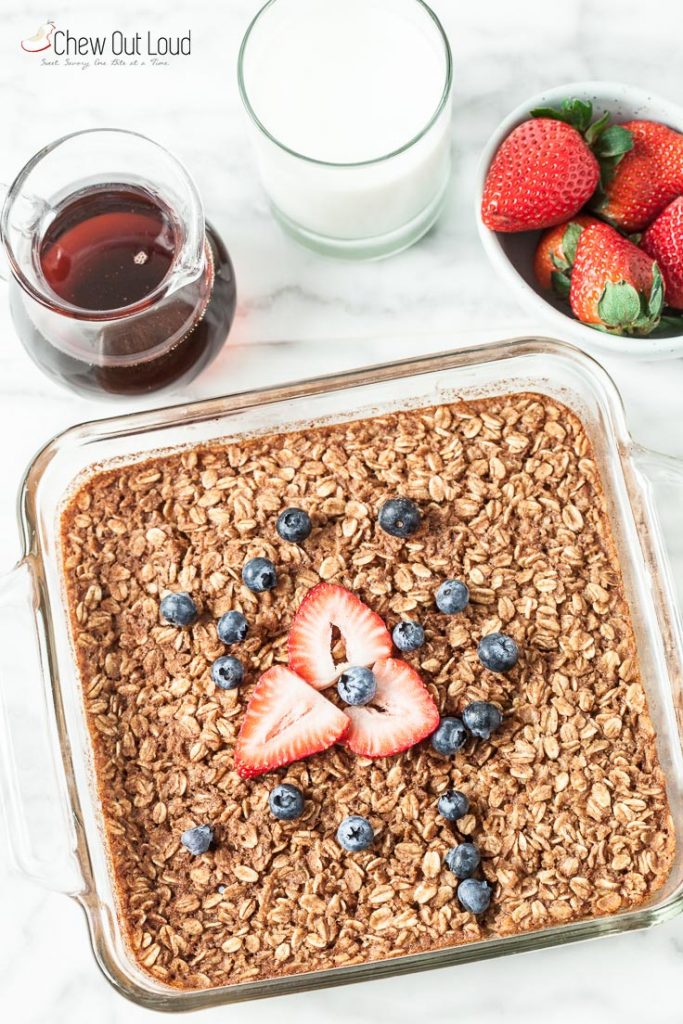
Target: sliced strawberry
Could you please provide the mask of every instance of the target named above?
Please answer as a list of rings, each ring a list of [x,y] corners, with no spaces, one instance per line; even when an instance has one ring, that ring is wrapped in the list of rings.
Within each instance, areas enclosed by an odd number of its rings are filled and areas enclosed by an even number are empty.
[[[343,737],[349,728],[349,721],[344,713],[285,666],[275,666],[263,674],[250,698],[235,747],[235,764],[238,774],[243,778],[250,778],[326,749]]]
[[[289,635],[289,661],[291,669],[316,688],[321,689],[332,685],[347,665],[368,666],[391,655],[392,647],[391,637],[382,619],[353,594],[339,585],[322,582],[311,589],[304,598],[293,620]],[[331,652],[333,625],[339,629],[345,644],[347,661],[342,665],[335,665]]]
[[[349,749],[360,756],[381,757],[392,755],[409,748],[433,732],[440,720],[438,709],[417,672],[408,664],[401,660],[389,658],[377,662],[372,668],[377,684],[377,691],[371,703],[365,706],[348,706],[344,712],[351,720],[351,727],[344,742]]]

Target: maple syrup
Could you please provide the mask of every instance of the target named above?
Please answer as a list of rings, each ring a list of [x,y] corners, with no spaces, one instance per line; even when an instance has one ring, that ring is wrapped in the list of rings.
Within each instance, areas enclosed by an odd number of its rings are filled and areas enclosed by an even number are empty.
[[[74,389],[87,393],[140,394],[189,381],[211,361],[225,341],[234,316],[236,294],[233,267],[223,242],[207,224],[203,262],[196,276],[174,288],[170,285],[182,239],[182,225],[175,221],[172,211],[147,189],[113,183],[79,189],[57,206],[47,227],[34,245],[36,268],[44,283],[48,309],[51,295],[60,320],[42,318],[20,301],[13,302],[12,310],[22,341],[37,365]]]
[[[145,298],[163,281],[171,267],[176,251],[175,231],[170,214],[164,207],[141,191],[108,188],[91,190],[66,203],[53,219],[40,242],[39,261],[45,281],[61,299],[84,310],[110,311],[134,304]]]

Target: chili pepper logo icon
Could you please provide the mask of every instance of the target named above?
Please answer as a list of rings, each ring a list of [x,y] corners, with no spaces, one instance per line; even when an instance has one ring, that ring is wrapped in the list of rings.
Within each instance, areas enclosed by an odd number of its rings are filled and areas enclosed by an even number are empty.
[[[21,41],[21,47],[25,52],[35,53],[43,51],[48,49],[52,46],[51,37],[56,27],[54,21],[48,21],[41,25],[35,34]]]

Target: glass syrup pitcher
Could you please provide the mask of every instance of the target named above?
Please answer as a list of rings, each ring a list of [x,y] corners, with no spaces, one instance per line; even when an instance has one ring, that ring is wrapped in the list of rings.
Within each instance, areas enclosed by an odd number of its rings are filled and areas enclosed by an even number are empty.
[[[233,267],[224,244],[206,222],[197,188],[184,167],[164,148],[140,134],[114,129],[96,129],[70,134],[45,147],[29,161],[8,189],[0,218],[0,232],[9,266],[10,307],[16,330],[28,354],[47,375],[74,390],[89,394],[135,395],[189,382],[216,356],[226,339],[234,317],[236,294]]]

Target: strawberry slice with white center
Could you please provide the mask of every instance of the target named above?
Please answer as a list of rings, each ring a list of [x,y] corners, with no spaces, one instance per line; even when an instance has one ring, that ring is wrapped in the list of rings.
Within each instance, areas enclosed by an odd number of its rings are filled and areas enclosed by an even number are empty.
[[[345,707],[345,713],[351,721],[351,727],[344,741],[344,745],[356,754],[373,758],[389,756],[408,749],[432,733],[439,724],[440,718],[438,709],[417,672],[408,664],[401,660],[389,658],[377,662],[372,668],[377,684],[376,694],[369,705]]]
[[[265,672],[255,687],[248,704],[235,748],[235,767],[241,778],[250,778],[327,749],[345,735],[349,727],[349,720],[345,714],[287,667],[277,665]]]
[[[289,661],[291,669],[317,689],[323,689],[333,684],[348,665],[371,667],[376,661],[390,657],[392,650],[391,637],[382,619],[352,593],[339,585],[323,582],[311,589],[304,598],[293,620],[289,635]],[[335,666],[331,651],[333,625],[339,629],[346,648],[346,662]]]

